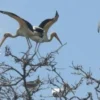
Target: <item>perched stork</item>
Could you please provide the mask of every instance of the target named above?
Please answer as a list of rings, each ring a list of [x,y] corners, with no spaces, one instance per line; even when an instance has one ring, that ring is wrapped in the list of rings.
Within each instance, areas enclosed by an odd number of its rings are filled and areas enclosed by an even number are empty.
[[[30,81],[26,82],[26,87],[30,90],[28,91],[33,92],[37,90],[42,82],[41,81],[39,78],[33,81]]]
[[[61,99],[62,97],[66,96],[66,92],[67,94],[70,90],[74,95],[74,93],[71,89],[69,85],[66,83],[65,84],[64,82],[63,87],[59,88],[53,88],[52,90],[52,94],[56,99],[59,98]]]
[[[50,37],[51,38],[48,38],[47,33],[49,28],[57,21],[59,16],[57,10],[55,16],[56,17],[49,19],[47,19],[42,22],[41,23],[39,26],[33,26],[27,21],[15,14],[10,12],[4,11],[0,11],[0,13],[6,14],[7,15],[13,18],[18,21],[18,22],[20,26],[15,35],[13,35],[10,33],[5,33],[3,38],[0,44],[0,46],[1,46],[7,37],[16,38],[18,36],[22,36],[26,37],[27,41],[29,47],[31,47],[31,44],[29,39],[31,39],[36,42],[36,45],[35,50],[36,48],[38,43],[46,42],[50,42],[53,38],[54,36],[60,43],[61,44],[62,44],[59,38],[56,33],[57,32],[53,32]]]

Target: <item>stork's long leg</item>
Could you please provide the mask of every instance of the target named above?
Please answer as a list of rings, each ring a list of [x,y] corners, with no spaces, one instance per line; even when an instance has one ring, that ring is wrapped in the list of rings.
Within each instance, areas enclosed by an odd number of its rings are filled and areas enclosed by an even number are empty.
[[[30,47],[31,49],[32,47],[32,45],[30,39],[28,39]]]
[[[40,58],[41,56],[39,52],[39,49],[40,43],[36,43],[35,50],[35,52],[39,54]]]
[[[39,52],[40,42],[37,47],[37,51],[40,57],[41,57],[40,53]]]
[[[32,45],[29,38],[26,38],[28,45],[29,49],[32,48]]]
[[[36,41],[35,52],[37,52],[37,47],[38,43]]]
[[[25,55],[28,56],[30,50],[32,46],[32,45],[29,38],[27,36],[26,38],[28,46],[28,49],[26,53],[22,58],[24,58]]]
[[[38,59],[39,61],[39,58],[37,54],[37,50],[38,44],[36,41],[35,52]]]

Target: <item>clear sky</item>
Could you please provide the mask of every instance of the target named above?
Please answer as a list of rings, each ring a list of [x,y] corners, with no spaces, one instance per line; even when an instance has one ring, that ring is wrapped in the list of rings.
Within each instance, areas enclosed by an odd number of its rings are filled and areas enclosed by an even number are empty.
[[[49,36],[51,32],[56,31],[58,35],[63,43],[67,42],[67,45],[62,48],[59,53],[60,54],[56,56],[56,60],[58,63],[57,67],[67,68],[65,69],[67,70],[62,70],[62,75],[65,79],[67,81],[71,84],[75,84],[73,83],[77,81],[77,76],[70,75],[70,72],[74,72],[73,71],[69,66],[71,65],[72,61],[77,65],[78,64],[83,66],[86,71],[88,71],[90,67],[92,72],[93,72],[93,76],[99,79],[100,58],[100,33],[97,33],[97,29],[98,23],[100,20],[100,0],[15,0],[1,0],[0,3],[0,10],[10,11],[11,12],[15,13],[20,16],[32,23],[32,25],[39,25],[41,21],[42,21],[47,18],[52,18],[55,14],[56,10],[58,11],[59,15],[60,16],[58,21],[51,27],[48,33],[48,37]],[[19,52],[27,50],[27,46],[25,38],[20,37],[15,39],[10,39],[10,38],[6,40],[1,49],[2,54],[0,56],[0,61],[8,60],[4,57],[4,48],[7,44],[8,45],[12,48],[12,50],[15,54],[19,54]],[[15,35],[16,30],[18,27],[18,23],[14,20],[6,15],[0,14],[0,39],[2,39],[4,33],[6,32],[10,32]],[[40,51],[41,55],[45,55],[50,52],[54,50],[60,46],[59,42],[55,39],[53,39],[53,41],[49,43],[43,43],[40,47]],[[84,86],[81,90],[80,96],[82,96],[86,95],[86,92],[84,94]],[[36,47],[35,46],[35,42],[32,41],[33,47]],[[76,78],[74,81],[73,78],[74,77]],[[88,89],[87,91],[91,91],[91,88],[90,90]],[[34,48],[33,49],[34,52]]]

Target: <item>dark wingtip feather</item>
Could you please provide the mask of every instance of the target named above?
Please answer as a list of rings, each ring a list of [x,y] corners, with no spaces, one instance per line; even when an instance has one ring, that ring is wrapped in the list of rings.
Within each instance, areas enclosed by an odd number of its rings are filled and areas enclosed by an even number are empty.
[[[0,9],[0,13],[7,14],[5,13],[10,13],[6,11],[1,11]]]
[[[56,11],[55,17],[59,17],[58,11]]]
[[[5,12],[0,10],[0,13],[4,13]]]

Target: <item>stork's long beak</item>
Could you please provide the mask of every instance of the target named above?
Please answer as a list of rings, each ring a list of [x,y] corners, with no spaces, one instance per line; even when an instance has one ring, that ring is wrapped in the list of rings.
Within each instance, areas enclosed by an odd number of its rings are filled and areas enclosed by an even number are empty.
[[[3,37],[3,38],[0,43],[0,48],[4,42],[6,38],[7,37]]]
[[[55,33],[54,35],[57,40],[58,40],[61,45],[62,45],[62,43],[57,34]]]

